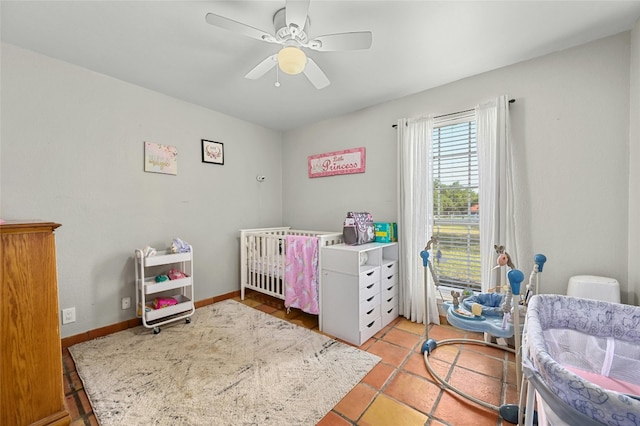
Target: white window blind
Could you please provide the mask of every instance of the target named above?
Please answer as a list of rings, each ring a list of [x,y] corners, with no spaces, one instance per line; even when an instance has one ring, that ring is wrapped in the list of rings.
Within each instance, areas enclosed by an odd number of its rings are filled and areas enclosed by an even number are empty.
[[[434,192],[433,197],[433,236],[438,240],[435,244],[434,268],[440,284],[451,288],[462,289],[469,288],[476,291],[481,289],[480,237],[479,220],[480,213],[478,199],[479,181],[475,115],[473,110],[440,117],[434,123],[432,139],[432,156]]]

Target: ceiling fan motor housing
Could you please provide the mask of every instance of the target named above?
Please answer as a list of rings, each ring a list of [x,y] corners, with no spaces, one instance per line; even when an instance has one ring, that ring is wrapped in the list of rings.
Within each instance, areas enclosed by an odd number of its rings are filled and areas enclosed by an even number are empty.
[[[308,40],[307,33],[310,28],[310,19],[307,17],[303,28],[298,28],[294,26],[288,27],[286,23],[286,8],[281,8],[274,15],[273,20],[275,31],[275,36],[278,41],[283,42],[290,40],[294,40],[299,44],[306,44]]]

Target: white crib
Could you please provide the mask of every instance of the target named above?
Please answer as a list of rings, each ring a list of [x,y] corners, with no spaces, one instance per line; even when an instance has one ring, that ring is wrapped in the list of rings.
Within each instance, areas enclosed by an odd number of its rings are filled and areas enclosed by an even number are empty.
[[[276,228],[241,229],[241,299],[244,300],[246,288],[284,300],[285,296],[285,291],[286,239],[287,235],[313,236],[318,238],[319,247],[343,243],[343,232],[328,232],[293,230],[288,227],[278,227]],[[321,250],[318,250],[318,273],[321,267]]]

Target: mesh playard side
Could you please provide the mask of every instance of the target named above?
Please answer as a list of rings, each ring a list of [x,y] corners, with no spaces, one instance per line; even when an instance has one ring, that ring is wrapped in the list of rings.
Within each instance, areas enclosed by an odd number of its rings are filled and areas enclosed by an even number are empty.
[[[559,295],[536,295],[531,299],[527,313],[523,342],[523,367],[530,375],[529,379],[536,391],[539,424],[575,424],[634,425],[640,423],[640,307]],[[527,416],[534,410],[527,410]]]
[[[241,231],[241,297],[244,301],[246,288],[284,300],[285,296],[285,287],[286,241],[288,235],[318,237],[318,277],[321,266],[320,247],[343,243],[343,232],[328,232],[297,230],[293,230],[288,227],[273,228],[247,229]]]

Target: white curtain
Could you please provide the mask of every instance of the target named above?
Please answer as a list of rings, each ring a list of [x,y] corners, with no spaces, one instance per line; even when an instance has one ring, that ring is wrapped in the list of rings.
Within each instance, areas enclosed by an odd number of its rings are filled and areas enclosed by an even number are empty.
[[[398,211],[399,271],[399,313],[414,322],[425,323],[424,269],[420,255],[430,237],[431,229],[430,219],[433,207],[432,198],[433,197],[431,163],[431,153],[433,118],[429,116],[416,119],[399,119],[397,125],[398,179]],[[439,324],[439,319],[436,300],[435,287],[431,274],[427,273],[429,322]]]
[[[481,255],[482,291],[486,291],[493,286],[506,284],[506,268],[493,270],[496,260],[494,245],[503,245],[515,266],[518,267],[515,233],[513,165],[510,141],[509,102],[507,96],[502,96],[475,107],[479,174],[480,237]]]

